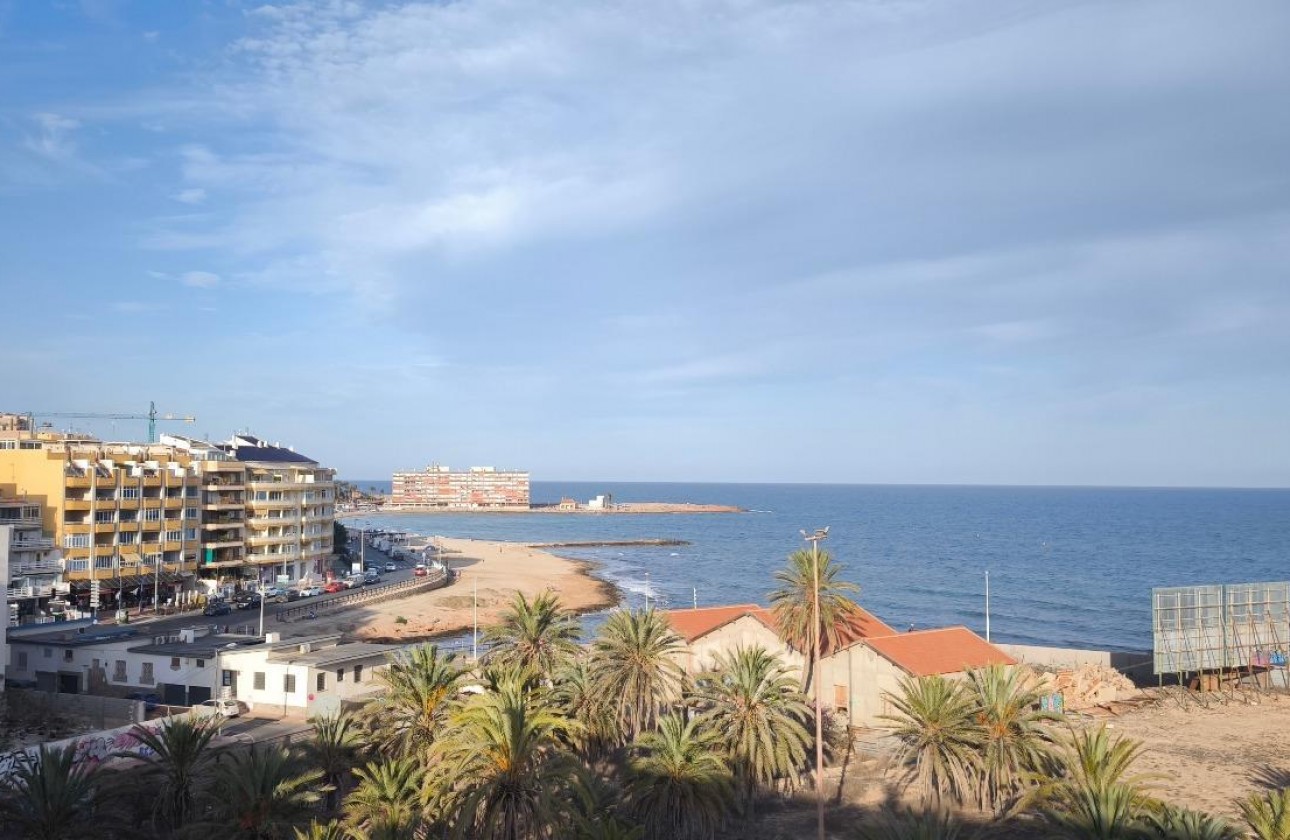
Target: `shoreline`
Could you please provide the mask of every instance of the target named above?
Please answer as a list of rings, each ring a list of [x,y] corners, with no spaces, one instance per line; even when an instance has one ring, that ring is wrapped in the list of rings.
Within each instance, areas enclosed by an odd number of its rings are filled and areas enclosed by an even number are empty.
[[[594,561],[562,557],[525,543],[444,537],[445,563],[459,574],[457,580],[448,587],[371,605],[360,605],[317,619],[292,623],[284,636],[340,633],[348,641],[391,644],[421,643],[470,632],[474,625],[476,602],[480,630],[496,624],[518,591],[530,598],[549,589],[559,597],[563,608],[580,615],[612,608],[622,601],[622,592],[614,583],[599,576]]]
[[[403,515],[476,515],[533,514],[544,515],[567,514],[595,516],[644,515],[726,514],[749,513],[747,509],[729,505],[689,503],[640,502],[636,503],[622,503],[610,509],[562,508],[553,503],[536,506],[485,509],[481,508],[459,509],[436,507],[421,507],[417,508],[385,506],[376,510],[348,510],[334,514],[335,519],[369,516]]]

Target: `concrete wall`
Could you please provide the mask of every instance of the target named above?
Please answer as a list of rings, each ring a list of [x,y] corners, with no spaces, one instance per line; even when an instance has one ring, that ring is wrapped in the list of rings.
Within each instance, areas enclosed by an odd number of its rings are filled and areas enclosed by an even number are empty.
[[[747,648],[759,645],[799,674],[805,660],[801,655],[789,650],[782,640],[762,622],[751,616],[745,615],[691,642],[687,647],[681,663],[686,672],[692,674],[711,669],[714,665],[718,654],[728,655],[741,646]]]
[[[141,701],[111,697],[57,693],[29,689],[11,688],[7,696],[11,710],[21,715],[73,715],[84,718],[103,729],[125,726],[146,720],[145,704]]]
[[[1148,651],[1114,651],[1079,649],[1000,643],[995,646],[1022,663],[1039,666],[1074,668],[1083,665],[1093,665],[1113,668],[1135,679],[1150,675],[1152,664],[1152,653]]]

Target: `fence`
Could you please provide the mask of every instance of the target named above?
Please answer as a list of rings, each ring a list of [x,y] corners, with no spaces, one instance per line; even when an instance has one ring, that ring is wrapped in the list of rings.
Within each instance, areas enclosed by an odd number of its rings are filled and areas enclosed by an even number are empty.
[[[383,586],[367,586],[330,598],[316,600],[310,603],[275,610],[275,618],[281,622],[292,621],[358,605],[375,603],[404,597],[418,592],[434,590],[448,585],[455,578],[455,571],[446,571]]]
[[[135,733],[135,725],[154,731],[164,725],[166,721],[191,716],[193,712],[187,712],[182,715],[119,727],[31,747],[0,755],[0,781],[6,780],[24,763],[37,757],[42,746],[47,749],[73,747],[76,764],[106,765],[127,760],[122,754],[143,755],[152,753],[144,744],[140,743]]]
[[[102,729],[124,726],[145,719],[144,702],[114,697],[79,694],[67,694],[12,687],[5,691],[11,714],[27,718],[46,717],[57,714],[72,715],[82,718]]]

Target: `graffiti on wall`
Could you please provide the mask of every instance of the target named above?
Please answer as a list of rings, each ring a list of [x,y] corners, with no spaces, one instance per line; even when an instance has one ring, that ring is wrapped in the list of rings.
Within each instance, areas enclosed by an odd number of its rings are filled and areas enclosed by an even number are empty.
[[[168,721],[183,719],[194,715],[190,712],[184,714],[104,731],[36,746],[0,755],[0,780],[7,779],[24,763],[36,761],[41,745],[48,749],[74,747],[75,762],[109,766],[113,763],[128,760],[128,756],[146,756],[153,753],[149,748],[138,740],[135,726],[151,731],[157,731]]]

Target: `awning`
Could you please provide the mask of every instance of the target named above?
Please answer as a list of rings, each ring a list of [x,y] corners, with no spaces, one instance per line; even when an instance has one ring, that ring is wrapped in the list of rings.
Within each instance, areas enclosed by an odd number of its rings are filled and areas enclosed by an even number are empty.
[[[141,586],[148,591],[158,579],[163,584],[175,584],[183,581],[187,575],[174,572],[163,572],[158,575],[127,575],[119,577],[103,578],[98,579],[100,590],[119,590],[134,589]],[[70,583],[73,591],[89,592],[91,588],[91,582],[87,580],[75,580]]]

